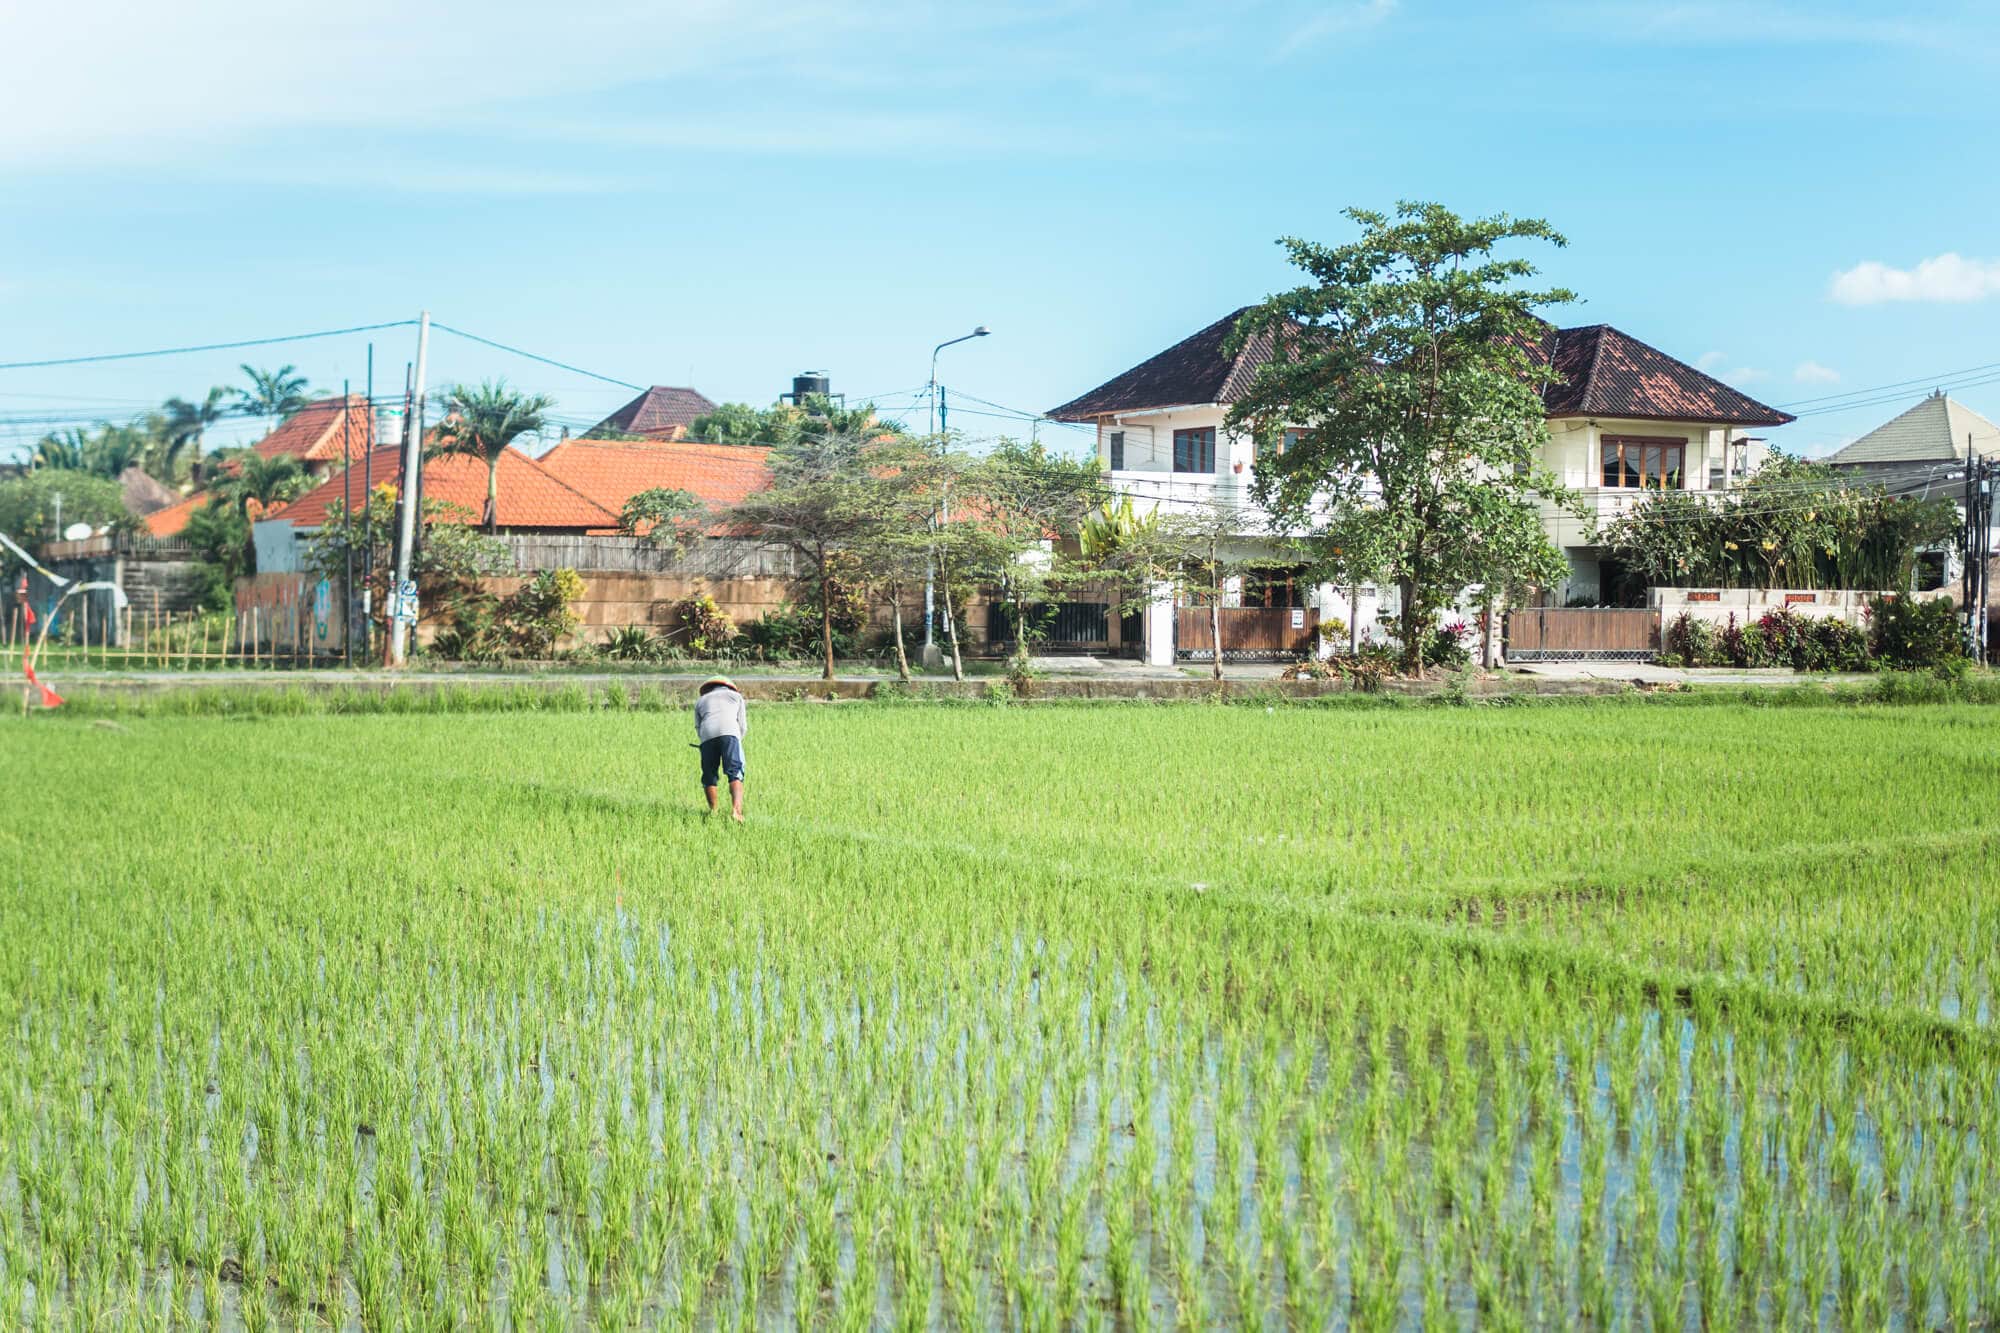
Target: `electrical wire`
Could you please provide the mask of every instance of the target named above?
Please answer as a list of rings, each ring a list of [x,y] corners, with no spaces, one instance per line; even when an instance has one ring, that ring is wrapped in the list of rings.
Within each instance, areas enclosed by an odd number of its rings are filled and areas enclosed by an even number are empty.
[[[0,371],[58,367],[227,350],[319,339],[414,325],[416,320],[401,320],[307,333],[140,351],[0,363]]]
[[[437,322],[432,320],[432,328],[499,350],[576,374],[635,391],[645,392],[645,387],[534,353]]]

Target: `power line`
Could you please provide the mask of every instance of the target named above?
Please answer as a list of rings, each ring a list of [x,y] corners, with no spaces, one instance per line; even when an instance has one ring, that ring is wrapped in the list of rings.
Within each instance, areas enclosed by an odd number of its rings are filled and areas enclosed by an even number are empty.
[[[576,374],[643,393],[645,387],[559,361],[433,321],[432,328],[499,350]]]
[[[1821,403],[1925,385],[1938,385],[1965,375],[1979,374],[2000,369],[2000,361],[1937,375],[1921,376],[1913,379],[1791,401],[1776,405],[1785,408]]]
[[[318,339],[408,326],[416,322],[408,319],[316,332],[133,352],[126,352],[73,357],[0,363],[0,371],[68,366],[246,348]]]

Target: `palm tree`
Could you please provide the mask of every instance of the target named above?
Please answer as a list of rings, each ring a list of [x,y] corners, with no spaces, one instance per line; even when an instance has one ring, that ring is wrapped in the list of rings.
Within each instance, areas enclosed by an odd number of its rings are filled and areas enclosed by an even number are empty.
[[[169,474],[164,480],[170,481],[182,449],[192,445],[190,478],[198,487],[200,480],[203,436],[206,430],[228,414],[226,404],[234,392],[224,386],[215,386],[197,403],[175,396],[164,403],[164,470]]]
[[[233,504],[247,517],[250,502],[254,500],[267,507],[296,497],[310,480],[295,456],[282,454],[271,456],[252,454],[244,458],[241,468],[226,488]]]
[[[90,440],[87,431],[73,427],[66,431],[46,434],[37,443],[31,461],[32,467],[58,470],[81,471],[85,469]]]
[[[274,371],[256,369],[246,363],[239,366],[249,382],[249,388],[235,388],[230,391],[242,414],[277,419],[297,410],[307,402],[307,377],[296,373],[296,366],[287,364]]]
[[[483,458],[488,468],[487,504],[484,519],[488,533],[497,532],[498,468],[500,457],[521,436],[541,433],[554,400],[546,394],[523,394],[509,388],[504,380],[486,381],[476,387],[456,385],[446,395],[446,416],[438,429],[438,454],[459,454]]]

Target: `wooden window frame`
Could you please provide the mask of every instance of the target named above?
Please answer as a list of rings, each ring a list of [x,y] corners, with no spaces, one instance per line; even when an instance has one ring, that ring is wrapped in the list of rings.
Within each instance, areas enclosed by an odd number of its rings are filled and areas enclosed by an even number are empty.
[[[1179,429],[1173,430],[1172,472],[1187,475],[1213,474],[1215,469],[1216,442],[1217,432],[1215,427]],[[1206,467],[1182,466],[1185,445],[1190,462],[1205,461]]]
[[[1607,489],[1660,491],[1687,489],[1687,456],[1690,445],[1688,437],[1621,435],[1606,434],[1600,437],[1597,470],[1600,487]],[[1619,481],[1612,482],[1605,479],[1605,451],[1616,448]],[[1660,464],[1657,471],[1649,474],[1645,469],[1645,452],[1648,448],[1660,450]],[[1666,466],[1666,454],[1669,449],[1679,451],[1678,466],[1670,471]],[[1664,481],[1669,474],[1677,477],[1676,484],[1670,487]],[[1623,479],[1628,476],[1637,476],[1637,484],[1630,484]],[[1628,455],[1636,452],[1637,464],[1628,462]]]

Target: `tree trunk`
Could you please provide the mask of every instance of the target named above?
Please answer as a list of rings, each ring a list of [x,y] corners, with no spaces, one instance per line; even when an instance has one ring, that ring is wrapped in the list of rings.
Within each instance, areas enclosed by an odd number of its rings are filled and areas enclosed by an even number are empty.
[[[1414,592],[1414,580],[1404,575],[1398,581],[1401,604],[1399,611],[1399,624],[1402,641],[1402,665],[1407,675],[1420,676],[1423,670],[1424,637],[1420,631],[1419,610]]]
[[[955,619],[949,586],[947,566],[940,554],[937,585],[941,597],[947,638],[951,652],[953,677],[955,681],[963,681],[962,662],[956,630]]]
[[[825,564],[825,552],[821,550],[817,564],[821,609],[821,621],[823,656],[823,679],[830,683],[835,679],[835,670],[831,606],[831,592]]]
[[[1489,590],[1485,599],[1481,660],[1482,670],[1493,671],[1497,664],[1497,645],[1499,625],[1496,618],[1500,613],[1500,599]]]
[[[1361,640],[1361,584],[1357,582],[1350,587],[1349,656],[1358,657]]]
[[[911,679],[905,644],[901,599],[902,588],[899,582],[891,587],[891,599],[892,619],[898,675],[901,682],[908,683]]]
[[[1220,611],[1222,607],[1223,590],[1215,544],[1211,538],[1211,560],[1209,570],[1211,590],[1211,627],[1213,658],[1212,662],[1213,678],[1218,682],[1223,679],[1222,661],[1221,622]]]
[[[488,460],[487,515],[487,530],[490,535],[497,533],[497,496],[498,492],[497,473],[499,455],[495,453]]]

